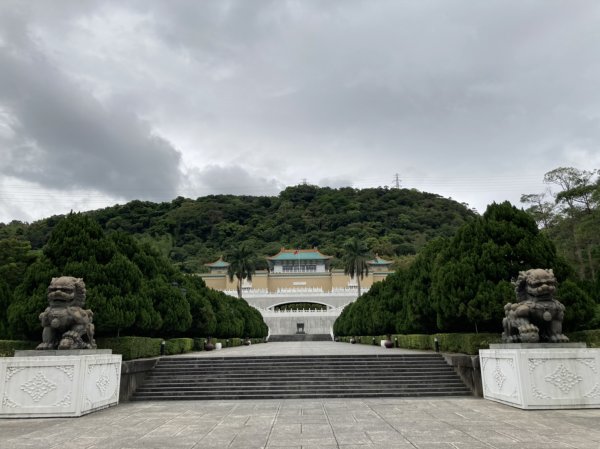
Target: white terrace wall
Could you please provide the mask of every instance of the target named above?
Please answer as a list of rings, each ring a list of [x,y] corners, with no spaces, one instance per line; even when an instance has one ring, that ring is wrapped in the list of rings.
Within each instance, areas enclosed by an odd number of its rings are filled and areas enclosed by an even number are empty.
[[[346,305],[356,300],[357,296],[357,289],[342,288],[326,293],[319,289],[301,288],[293,289],[281,289],[276,293],[270,293],[265,290],[251,290],[243,292],[244,299],[252,306],[259,310],[269,328],[269,335],[291,335],[297,333],[297,323],[303,323],[305,334],[332,334],[333,324]],[[275,311],[275,306],[292,303],[316,303],[326,305],[326,310]],[[231,291],[226,291],[226,293],[236,297],[238,292]]]
[[[325,310],[309,311],[305,310],[291,311],[261,311],[263,318],[268,326],[270,335],[291,335],[297,333],[297,325],[302,322],[305,334],[324,334],[333,335],[333,324],[341,312],[336,309],[331,310]]]

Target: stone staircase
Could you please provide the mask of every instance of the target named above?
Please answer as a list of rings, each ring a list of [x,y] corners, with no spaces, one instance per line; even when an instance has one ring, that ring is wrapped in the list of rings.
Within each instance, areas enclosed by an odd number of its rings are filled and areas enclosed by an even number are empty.
[[[327,334],[294,334],[292,335],[270,335],[268,341],[271,342],[293,342],[316,341],[332,341],[331,335]]]
[[[162,357],[145,382],[135,393],[132,400],[209,400],[242,399],[406,397],[431,396],[466,396],[471,394],[453,370],[439,354],[420,354],[333,356],[214,357]]]

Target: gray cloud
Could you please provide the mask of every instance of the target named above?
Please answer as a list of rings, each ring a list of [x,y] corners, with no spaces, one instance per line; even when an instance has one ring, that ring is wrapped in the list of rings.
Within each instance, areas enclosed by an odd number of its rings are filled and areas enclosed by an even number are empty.
[[[334,177],[332,178],[323,178],[319,180],[317,184],[322,187],[340,188],[343,187],[352,187],[353,183],[352,181],[343,177]]]
[[[265,195],[270,196],[277,195],[285,186],[275,178],[267,179],[253,174],[247,170],[237,165],[225,166],[209,165],[200,170],[196,169],[192,170],[188,173],[187,180],[188,184],[184,188],[187,195],[193,197],[204,196],[208,194],[239,194],[255,196]]]
[[[274,191],[278,186],[302,181],[339,185],[351,179],[354,186],[388,185],[397,171],[405,185],[450,196],[483,209],[489,201],[518,200],[520,194],[543,189],[543,173],[563,164],[589,168],[600,165],[600,90],[596,89],[600,73],[600,5],[592,0],[569,2],[551,0],[474,2],[470,0],[413,2],[352,0],[259,0],[80,2],[3,2],[0,7],[0,132],[3,173],[56,186],[91,186],[118,197],[149,196],[166,197],[189,192],[191,196],[217,192]],[[79,159],[82,171],[64,170]]]
[[[39,49],[31,37],[23,37],[28,31],[25,24],[19,29],[16,21],[3,37],[5,41],[0,51],[0,104],[5,111],[5,132],[2,141],[3,158],[0,168],[4,174],[53,188],[64,189],[81,188],[94,189],[125,198],[170,199],[176,195],[180,177],[179,167],[180,153],[165,139],[153,133],[152,128],[124,105],[103,105],[80,85],[52,64]]]

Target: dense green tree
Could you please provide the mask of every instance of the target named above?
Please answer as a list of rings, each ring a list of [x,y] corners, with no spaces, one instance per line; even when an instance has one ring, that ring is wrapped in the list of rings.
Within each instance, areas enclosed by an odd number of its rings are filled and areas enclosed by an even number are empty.
[[[42,257],[28,268],[23,277],[23,281],[14,292],[12,301],[8,309],[8,320],[10,333],[12,337],[17,339],[28,338],[34,340],[40,339],[41,333],[41,327],[39,318],[39,314],[47,308],[47,288],[52,278],[60,275],[58,270],[46,257]]]
[[[507,282],[522,270],[537,267],[554,267],[558,274],[564,278],[565,272],[563,262],[557,259],[555,249],[550,240],[539,232],[534,221],[529,215],[507,203],[490,205],[482,218],[473,221],[462,227],[444,250],[440,254],[432,284],[431,298],[436,308],[438,329],[452,331],[465,328],[465,322],[471,322],[474,330],[494,330],[498,328],[503,312],[502,306],[512,298],[504,296],[510,292]]]
[[[0,338],[8,338],[9,334],[8,316],[6,311],[13,301],[13,293],[21,282],[29,266],[36,260],[37,256],[31,249],[29,242],[24,240],[20,237],[22,228],[18,227],[11,229],[10,225],[6,231],[7,238],[0,239],[0,309],[5,312],[0,314]],[[11,226],[15,227],[14,222]]]
[[[567,280],[560,284],[556,296],[565,307],[565,315],[562,327],[568,331],[573,331],[590,328],[590,324],[594,321],[597,307],[595,301],[581,288],[573,280]]]
[[[525,194],[521,195],[520,202],[524,204],[528,205],[527,212],[531,215],[541,228],[548,228],[553,224],[556,218],[556,206],[554,202],[548,200],[548,192],[536,194]]]
[[[367,263],[370,257],[370,254],[368,249],[366,243],[357,237],[354,237],[346,242],[344,246],[343,265],[344,263],[344,272],[352,278],[356,279],[359,298],[361,295],[361,281],[368,272],[368,265]]]
[[[11,290],[17,287],[21,282],[24,274],[29,265],[33,263],[38,256],[31,250],[31,246],[29,242],[24,240],[11,237],[13,238],[0,239],[0,277]]]
[[[539,222],[543,224],[543,232],[547,234],[555,244],[559,254],[575,267],[578,278],[577,283],[600,303],[600,297],[598,285],[600,266],[600,207],[600,174],[598,170],[582,170],[571,167],[560,167],[545,174],[544,181],[559,190],[552,195],[553,204],[545,200],[545,194],[537,194],[523,195],[522,200],[531,206],[526,210]],[[544,197],[543,202],[536,202],[536,198]]]
[[[183,286],[186,292],[186,297],[190,307],[190,311],[192,318],[192,323],[186,334],[190,336],[210,336],[215,335],[217,326],[216,317],[209,298],[211,296],[220,297],[221,293],[206,288],[203,281],[200,277],[192,276],[185,276]]]
[[[242,336],[245,325],[250,330],[266,334],[247,304],[234,305],[231,298],[219,292],[210,291],[200,278],[185,276],[147,242],[141,244],[131,236],[120,231],[107,234],[91,217],[80,214],[71,214],[55,226],[40,259],[29,267],[9,309],[9,322],[12,336],[39,339],[40,327],[38,315],[46,307],[46,288],[53,276],[68,275],[85,278],[87,294],[87,306],[94,311],[96,330],[99,335],[117,335],[124,334],[173,336],[184,334],[192,335],[196,332],[205,335],[215,331],[217,327],[213,305],[219,309],[222,319],[220,324],[223,336]],[[4,283],[0,288],[0,294],[4,294]]]
[[[0,310],[5,311],[9,308],[8,307],[12,301],[12,295],[8,285],[4,280],[0,278]],[[4,312],[0,314],[0,340],[4,339],[8,339],[10,337],[7,314]]]
[[[548,237],[537,229],[535,222],[529,215],[507,203],[489,205],[484,215],[463,225],[453,238],[436,240],[429,243],[410,265],[378,284],[355,302],[345,308],[333,327],[336,333],[348,335],[388,333],[392,329],[405,333],[415,332],[462,331],[471,332],[486,331],[499,332],[504,314],[503,305],[515,301],[514,290],[510,282],[520,271],[532,268],[553,268],[560,282],[564,282],[560,294],[564,296],[571,310],[565,322],[567,331],[588,326],[594,315],[594,304],[584,292],[568,279],[571,274],[569,267],[556,253],[556,249]],[[393,316],[393,324],[388,318]]]
[[[563,206],[566,213],[572,215],[578,210],[583,210],[589,213],[592,209],[595,197],[594,193],[598,187],[598,181],[594,181],[599,170],[581,170],[571,167],[559,167],[549,172],[544,175],[544,182],[557,185],[562,189],[556,194],[556,203]]]
[[[230,281],[237,280],[237,290],[238,298],[242,299],[242,283],[245,278],[250,282],[255,271],[255,266],[256,266],[254,253],[248,244],[244,242],[229,252],[227,256],[227,260],[229,264],[227,273]]]

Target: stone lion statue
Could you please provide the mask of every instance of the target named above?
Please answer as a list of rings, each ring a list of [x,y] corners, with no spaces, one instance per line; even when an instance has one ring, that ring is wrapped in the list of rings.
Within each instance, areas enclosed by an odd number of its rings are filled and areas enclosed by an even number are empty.
[[[505,316],[503,323],[503,329],[502,340],[507,343],[522,342],[569,342],[568,338],[562,333],[562,323],[566,307],[553,297],[557,284],[556,279],[551,269],[531,269],[519,273],[517,280],[513,282],[518,302],[505,304]]]
[[[93,337],[94,331],[94,325],[92,324],[93,312],[83,308],[85,305],[86,291],[83,279],[66,276],[53,278],[48,288],[48,301],[49,305],[39,317],[43,326],[42,343],[38,345],[37,350],[54,349],[95,349],[96,345]]]

